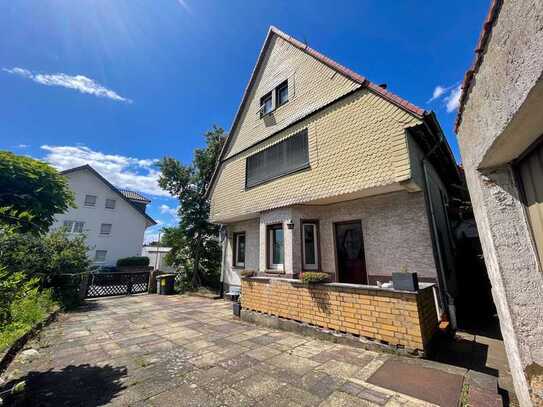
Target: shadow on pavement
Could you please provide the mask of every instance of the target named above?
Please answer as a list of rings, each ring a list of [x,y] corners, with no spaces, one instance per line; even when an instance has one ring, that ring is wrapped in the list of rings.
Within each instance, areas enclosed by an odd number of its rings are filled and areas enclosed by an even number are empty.
[[[42,372],[30,372],[25,376],[5,384],[2,388],[7,389],[22,381],[26,382],[25,392],[13,399],[6,398],[3,400],[10,406],[50,406],[71,405],[92,407],[105,405],[124,389],[121,379],[127,375],[126,367],[114,367],[107,365],[102,367],[83,364],[76,366],[71,365],[59,370],[50,370]]]

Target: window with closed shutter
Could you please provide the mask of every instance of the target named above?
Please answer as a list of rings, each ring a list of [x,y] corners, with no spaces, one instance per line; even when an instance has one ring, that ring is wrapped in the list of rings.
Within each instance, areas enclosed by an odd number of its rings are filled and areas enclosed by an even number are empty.
[[[247,158],[246,163],[246,187],[249,188],[265,182],[294,172],[309,166],[308,138],[307,129],[305,129],[300,132],[262,151]]]

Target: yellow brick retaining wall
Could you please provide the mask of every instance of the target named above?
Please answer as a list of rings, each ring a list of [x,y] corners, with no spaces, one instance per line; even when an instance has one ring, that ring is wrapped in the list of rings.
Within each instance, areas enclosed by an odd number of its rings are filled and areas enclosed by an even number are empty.
[[[432,287],[428,286],[416,293],[412,293],[369,286],[336,283],[312,285],[303,284],[297,280],[255,277],[242,280],[242,290],[241,303],[243,308],[307,323],[334,330],[362,336],[374,340],[382,341],[394,346],[402,346],[408,349],[424,351],[436,330],[438,324]]]

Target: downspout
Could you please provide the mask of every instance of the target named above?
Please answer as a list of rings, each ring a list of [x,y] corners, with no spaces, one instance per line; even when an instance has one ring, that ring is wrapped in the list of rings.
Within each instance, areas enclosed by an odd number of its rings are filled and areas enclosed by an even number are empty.
[[[219,233],[219,237],[221,246],[221,262],[220,285],[220,298],[224,298],[224,265],[226,257],[226,247],[227,235],[227,231],[224,225],[220,225]]]

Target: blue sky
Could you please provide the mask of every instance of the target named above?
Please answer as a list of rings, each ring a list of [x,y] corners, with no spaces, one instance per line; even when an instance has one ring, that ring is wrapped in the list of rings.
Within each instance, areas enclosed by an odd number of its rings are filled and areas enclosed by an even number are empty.
[[[421,107],[435,111],[457,158],[459,158],[453,127],[459,85],[473,58],[473,51],[490,1],[316,1],[94,0],[11,0],[0,2],[0,148],[46,160],[59,168],[89,163],[116,185],[140,191],[153,199],[148,212],[161,223],[147,232],[150,239],[162,225],[174,224],[177,201],[158,189],[153,161],[167,155],[189,162],[194,149],[202,144],[202,134],[214,124],[229,128],[269,26],[274,25],[342,64],[378,83],[387,83],[391,91]]]

